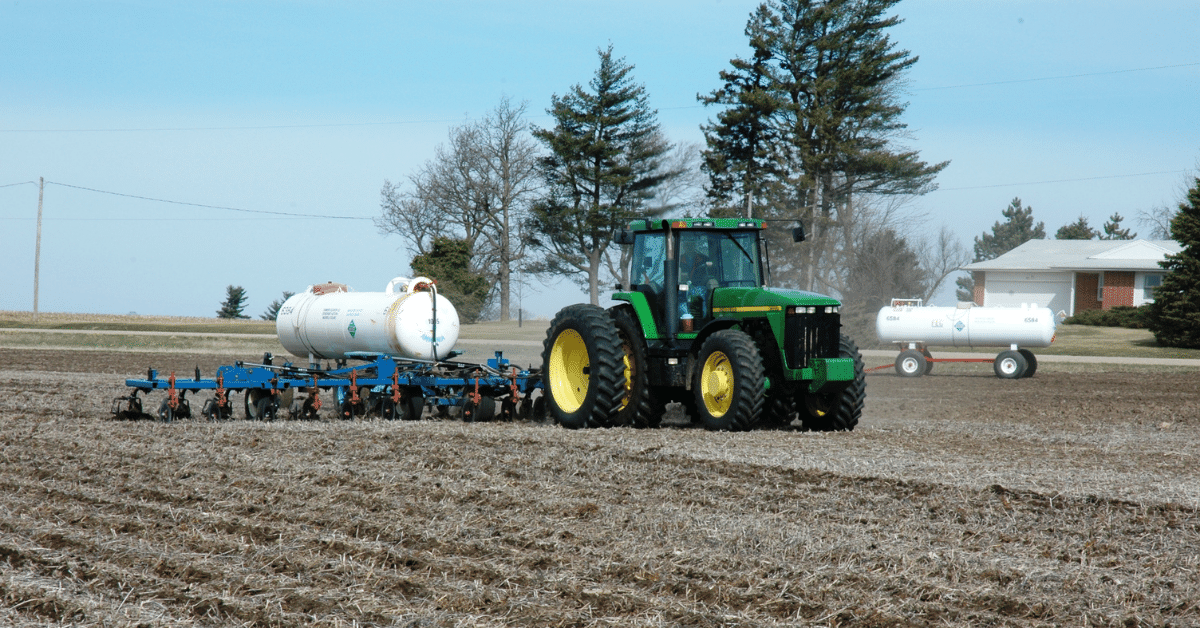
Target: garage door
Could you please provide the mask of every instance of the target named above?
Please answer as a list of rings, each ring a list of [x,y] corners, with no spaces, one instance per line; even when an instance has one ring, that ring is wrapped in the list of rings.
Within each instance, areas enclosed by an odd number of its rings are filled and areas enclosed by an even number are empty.
[[[1048,307],[1054,312],[1070,312],[1071,286],[1071,273],[1000,273],[988,272],[985,278],[985,307],[1018,307],[1024,304],[1035,304],[1039,307]]]

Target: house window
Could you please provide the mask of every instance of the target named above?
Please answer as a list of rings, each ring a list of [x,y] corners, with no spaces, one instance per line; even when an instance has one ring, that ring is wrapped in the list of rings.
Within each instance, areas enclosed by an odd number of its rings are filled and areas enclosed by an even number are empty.
[[[1143,299],[1148,302],[1154,300],[1154,290],[1162,285],[1163,274],[1147,274],[1144,276],[1143,289]]]
[[[1097,286],[1096,299],[1099,303],[1103,301],[1104,275],[1104,272],[1098,273]]]

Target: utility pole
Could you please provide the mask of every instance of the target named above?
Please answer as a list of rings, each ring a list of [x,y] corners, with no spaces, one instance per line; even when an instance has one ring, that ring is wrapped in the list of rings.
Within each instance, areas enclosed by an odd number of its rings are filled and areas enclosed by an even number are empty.
[[[39,194],[35,251],[34,285],[33,304],[33,322],[36,323],[38,319],[38,302],[40,259],[40,248],[42,228],[42,213],[43,203],[44,181],[44,177],[39,177]]]

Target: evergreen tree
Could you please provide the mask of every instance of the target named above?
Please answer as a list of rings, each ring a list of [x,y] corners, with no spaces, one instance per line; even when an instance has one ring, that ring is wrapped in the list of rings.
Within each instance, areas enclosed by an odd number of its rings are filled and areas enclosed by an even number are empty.
[[[296,293],[284,291],[281,299],[274,300],[268,307],[260,317],[262,320],[271,321],[277,321],[278,313],[284,302]]]
[[[1131,240],[1137,237],[1137,233],[1131,233],[1129,229],[1122,229],[1119,224],[1125,219],[1118,213],[1114,213],[1103,226],[1103,234],[1098,237],[1102,240]]]
[[[1006,209],[1002,211],[1002,216],[1006,219],[1004,223],[998,221],[994,224],[991,234],[985,232],[974,238],[974,263],[994,259],[1031,239],[1040,239],[1045,238],[1044,222],[1034,224],[1031,207],[1023,207],[1020,198],[1014,198]],[[974,301],[974,282],[972,277],[962,277],[956,280],[957,289],[956,294],[959,301]]]
[[[539,162],[548,194],[532,208],[530,225],[537,235],[532,242],[546,252],[546,261],[533,270],[572,276],[588,288],[591,303],[598,304],[601,273],[606,263],[610,274],[620,276],[619,268],[608,255],[613,232],[638,217],[660,184],[677,174],[661,167],[672,146],[664,139],[644,87],[634,82],[631,73],[635,66],[614,58],[610,47],[599,51],[600,65],[586,89],[577,83],[564,97],[554,96],[549,111],[555,123],[552,129],[536,129],[533,134],[550,152]]]
[[[216,313],[219,318],[232,319],[247,319],[250,317],[243,314],[247,299],[248,299],[244,289],[240,286],[229,285],[227,288],[227,296],[221,307]]]
[[[1060,240],[1091,240],[1100,234],[1089,226],[1087,218],[1081,215],[1076,222],[1065,225],[1059,228],[1054,237]]]
[[[416,275],[428,277],[436,281],[439,293],[453,303],[461,321],[465,323],[473,323],[478,321],[489,299],[494,285],[486,275],[471,271],[470,245],[466,240],[446,237],[438,237],[433,240],[430,252],[414,256],[409,264]]]
[[[846,260],[852,258],[863,204],[858,196],[920,194],[934,189],[933,179],[948,163],[929,165],[895,143],[907,127],[900,119],[906,106],[899,98],[899,80],[918,58],[897,47],[885,32],[902,21],[887,14],[899,0],[772,0],[757,7],[745,28],[752,52],[750,59],[734,59],[721,76],[724,86],[698,98],[705,104],[725,107],[704,129],[708,146],[704,159],[716,214],[778,219],[803,219],[809,227],[810,240],[801,247],[778,248],[776,267],[797,269],[804,287],[844,283]],[[794,251],[809,256],[804,261],[781,259]]]
[[[1171,238],[1179,243],[1183,248],[1178,254],[1169,255],[1160,264],[1167,272],[1160,287],[1155,291],[1154,300],[1148,310],[1148,326],[1159,345],[1171,347],[1200,348],[1200,177],[1194,177],[1194,183],[1179,206],[1179,211],[1171,221]]]

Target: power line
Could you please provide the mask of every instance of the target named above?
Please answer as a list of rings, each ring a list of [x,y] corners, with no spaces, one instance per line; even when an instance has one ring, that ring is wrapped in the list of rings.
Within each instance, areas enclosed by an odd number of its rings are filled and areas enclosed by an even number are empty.
[[[927,91],[1010,84],[1057,80],[1106,75],[1185,67],[1200,66],[1200,62],[1130,69],[1047,77],[1009,80],[992,82],[934,87],[914,88],[913,91]]]
[[[0,188],[10,187],[20,185],[30,184],[31,185],[37,185],[37,183],[32,181],[26,181],[24,182],[20,182],[1,185],[0,184]]]
[[[1132,174],[1114,175],[1080,178],[1014,183],[948,188],[939,188],[939,191],[953,191],[983,189],[1029,185],[1035,185],[1055,183],[1087,181],[1096,180],[1124,178],[1156,175],[1163,174],[1175,174],[1187,172],[1187,170],[1173,170]]]
[[[211,209],[217,209],[249,213],[308,218],[344,219],[349,220],[374,220],[370,217],[323,215],[292,213],[264,210],[257,210],[225,206],[218,206],[166,199],[162,199],[109,191],[50,181],[46,181],[46,184],[55,185],[98,193],[150,201]]]
[[[205,127],[156,127],[134,128],[107,128],[63,129],[0,129],[0,133],[73,133],[77,132],[92,133],[125,132],[151,132],[174,131],[180,132],[195,131],[273,130],[286,129],[327,128],[435,124],[450,123],[458,120],[445,119],[443,120],[385,121],[348,123],[322,123],[283,125],[227,126]]]

